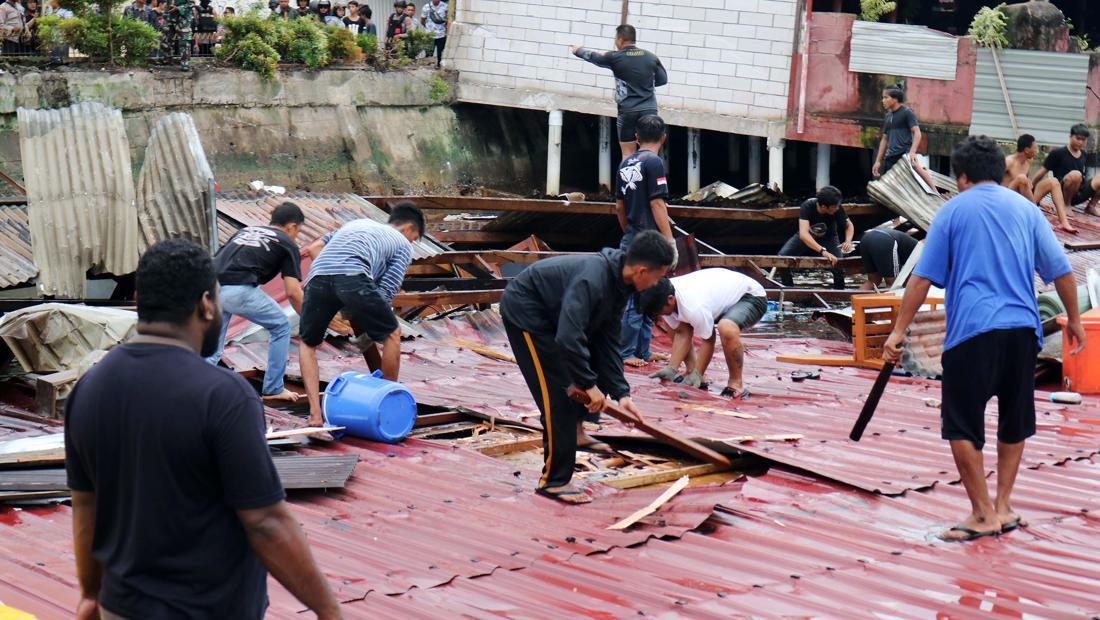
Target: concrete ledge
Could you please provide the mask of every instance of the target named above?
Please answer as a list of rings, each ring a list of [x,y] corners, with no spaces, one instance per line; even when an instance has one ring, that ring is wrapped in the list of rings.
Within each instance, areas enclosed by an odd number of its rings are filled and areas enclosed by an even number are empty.
[[[609,99],[591,99],[575,96],[472,83],[460,77],[456,98],[461,102],[547,111],[554,109],[614,117],[616,113],[615,103]],[[660,111],[662,117],[669,125],[703,129],[720,132],[763,137],[781,141],[785,136],[785,118],[768,119],[750,118],[666,107],[662,107]]]

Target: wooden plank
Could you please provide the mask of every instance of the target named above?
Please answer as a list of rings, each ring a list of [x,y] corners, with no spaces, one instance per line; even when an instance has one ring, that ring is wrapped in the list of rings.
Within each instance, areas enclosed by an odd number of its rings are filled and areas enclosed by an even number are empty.
[[[627,517],[608,527],[609,530],[623,530],[636,523],[643,518],[655,512],[682,490],[687,487],[689,480],[689,476],[684,476],[679,479],[655,500],[648,505],[638,510]]]
[[[654,471],[644,471],[637,474],[622,476],[604,476],[605,472],[598,472],[584,476],[588,479],[597,480],[601,483],[619,489],[629,489],[663,483],[678,479],[684,476],[693,477],[707,475],[727,469],[711,463],[704,463],[664,470]]]
[[[1073,251],[1078,251],[1100,249],[1100,241],[1068,241],[1064,243],[1064,247],[1068,250]]]
[[[57,419],[61,417],[57,408],[59,391],[62,387],[77,380],[79,375],[75,369],[70,369],[49,374],[37,376],[35,383],[35,412],[50,419]]]
[[[540,448],[542,447],[542,436],[537,436],[506,442],[474,448],[479,453],[489,456],[496,456]]]
[[[853,357],[849,356],[819,355],[779,355],[775,359],[780,362],[834,367],[853,366],[859,365]]]
[[[529,264],[547,258],[562,256],[577,256],[594,255],[594,253],[583,252],[528,251],[510,250],[481,250],[477,251],[451,251],[417,259],[414,264],[456,264],[473,261],[478,259],[491,263],[506,263]],[[700,254],[700,266],[705,267],[722,267],[740,269],[757,267],[761,269],[779,268],[816,269],[828,270],[833,268],[827,259],[812,257],[794,257],[771,255],[736,255]],[[850,274],[862,271],[862,262],[860,258],[845,258],[838,261],[838,266]]]
[[[268,440],[302,436],[328,432],[346,430],[346,427],[340,426],[328,426],[324,427],[306,427],[295,429],[291,429],[279,431],[274,431],[266,433],[265,438]]]
[[[457,305],[493,303],[499,302],[504,289],[492,289],[488,290],[453,291],[440,291],[405,293],[399,293],[394,299],[392,305],[398,308],[405,308],[423,306]]]
[[[419,428],[429,426],[435,426],[469,420],[470,417],[460,412],[451,411],[453,412],[446,412],[417,415],[413,428]]]

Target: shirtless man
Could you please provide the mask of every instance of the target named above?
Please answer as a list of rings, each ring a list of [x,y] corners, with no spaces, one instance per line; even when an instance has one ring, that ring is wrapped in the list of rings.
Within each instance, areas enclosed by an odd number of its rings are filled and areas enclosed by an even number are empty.
[[[1033,136],[1029,134],[1022,134],[1017,141],[1017,153],[1006,157],[1006,172],[1002,185],[1018,193],[1038,205],[1046,195],[1050,194],[1055,205],[1061,228],[1066,231],[1072,233],[1077,232],[1069,222],[1061,185],[1057,180],[1052,177],[1043,178],[1036,184],[1033,191],[1030,175],[1034,159],[1038,152],[1038,147]]]

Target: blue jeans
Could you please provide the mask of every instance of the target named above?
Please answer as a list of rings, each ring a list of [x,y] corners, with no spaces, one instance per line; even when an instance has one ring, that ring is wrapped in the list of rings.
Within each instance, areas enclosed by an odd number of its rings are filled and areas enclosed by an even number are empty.
[[[628,300],[622,320],[620,337],[621,349],[621,355],[624,360],[633,357],[648,361],[651,353],[650,348],[654,324],[652,320],[636,312],[634,308],[634,299],[633,294]],[[619,248],[625,252],[637,231],[628,229],[624,234]]]
[[[226,285],[221,287],[221,299],[223,311],[223,322],[218,348],[215,354],[206,360],[216,365],[223,353],[226,334],[230,321],[234,315],[238,315],[268,330],[269,334],[267,367],[265,371],[262,391],[263,395],[273,395],[281,393],[284,389],[284,378],[288,357],[291,328],[289,321],[278,304],[257,286],[245,285]]]

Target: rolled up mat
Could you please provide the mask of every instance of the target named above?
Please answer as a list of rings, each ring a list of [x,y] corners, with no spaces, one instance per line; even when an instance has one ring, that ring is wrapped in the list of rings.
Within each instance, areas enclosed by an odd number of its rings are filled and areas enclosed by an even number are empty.
[[[1065,314],[1065,308],[1056,292],[1052,291],[1038,295],[1037,302],[1041,321],[1044,321]],[[1088,286],[1078,286],[1078,304],[1080,312],[1085,312],[1092,308],[1089,296]]]

